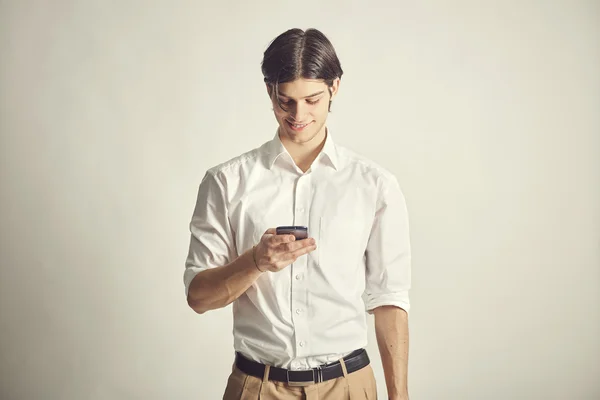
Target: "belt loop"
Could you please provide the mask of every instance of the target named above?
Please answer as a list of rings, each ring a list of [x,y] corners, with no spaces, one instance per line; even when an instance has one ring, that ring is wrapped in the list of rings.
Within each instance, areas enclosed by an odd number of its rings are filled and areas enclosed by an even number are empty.
[[[345,362],[341,357],[340,362],[340,363],[344,377],[345,386],[347,387],[349,398],[351,400],[354,398],[352,391],[350,387],[350,381],[348,378],[348,374]]]
[[[348,374],[345,362],[342,357],[339,361],[340,361],[341,369],[342,367],[343,374],[345,378],[348,378]]]
[[[265,365],[265,367],[263,379],[263,383],[267,383],[269,381],[270,365]]]
[[[263,380],[260,387],[260,393],[259,398],[264,398],[267,392],[269,383],[269,377],[271,365],[265,365]]]

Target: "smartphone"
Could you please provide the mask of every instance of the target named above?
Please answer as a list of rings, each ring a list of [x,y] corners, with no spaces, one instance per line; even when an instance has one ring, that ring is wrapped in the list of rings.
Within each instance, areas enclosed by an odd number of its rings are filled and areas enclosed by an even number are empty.
[[[296,240],[300,240],[305,239],[308,237],[308,228],[305,226],[280,226],[276,228],[276,233],[277,235],[284,234],[291,234],[295,236]]]

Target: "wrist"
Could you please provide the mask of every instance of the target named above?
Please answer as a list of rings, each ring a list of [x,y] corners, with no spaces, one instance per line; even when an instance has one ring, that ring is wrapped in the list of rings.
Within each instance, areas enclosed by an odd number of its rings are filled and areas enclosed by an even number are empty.
[[[408,390],[405,384],[401,386],[392,388],[388,388],[388,396],[390,400],[405,400],[409,398],[408,394]]]
[[[408,400],[409,398],[408,393],[409,392],[406,391],[402,392],[388,393],[389,399],[390,400]]]
[[[267,270],[263,270],[259,267],[256,256],[256,251],[257,245],[255,245],[251,250],[251,252],[252,262],[255,268],[261,273],[267,272],[265,271]]]

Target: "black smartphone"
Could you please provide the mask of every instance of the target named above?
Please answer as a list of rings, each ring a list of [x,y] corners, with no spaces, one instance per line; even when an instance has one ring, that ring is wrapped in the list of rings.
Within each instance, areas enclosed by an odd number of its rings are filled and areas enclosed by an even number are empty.
[[[280,226],[276,228],[276,233],[277,235],[284,234],[291,234],[295,236],[296,240],[300,240],[305,239],[308,237],[308,228],[305,226]]]

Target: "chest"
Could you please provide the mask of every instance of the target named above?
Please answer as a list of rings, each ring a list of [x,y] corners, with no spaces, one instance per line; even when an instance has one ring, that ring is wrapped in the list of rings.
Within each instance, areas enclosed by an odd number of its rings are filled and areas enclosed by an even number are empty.
[[[313,174],[286,177],[276,176],[266,177],[247,186],[244,191],[231,204],[229,217],[239,254],[257,244],[267,229],[285,225],[299,225],[308,227],[308,235],[317,241],[317,249],[313,255],[316,262],[322,264],[326,261],[335,259],[341,262],[350,262],[360,258],[365,249],[374,220],[377,200],[376,186],[360,176],[339,173],[322,175]]]

